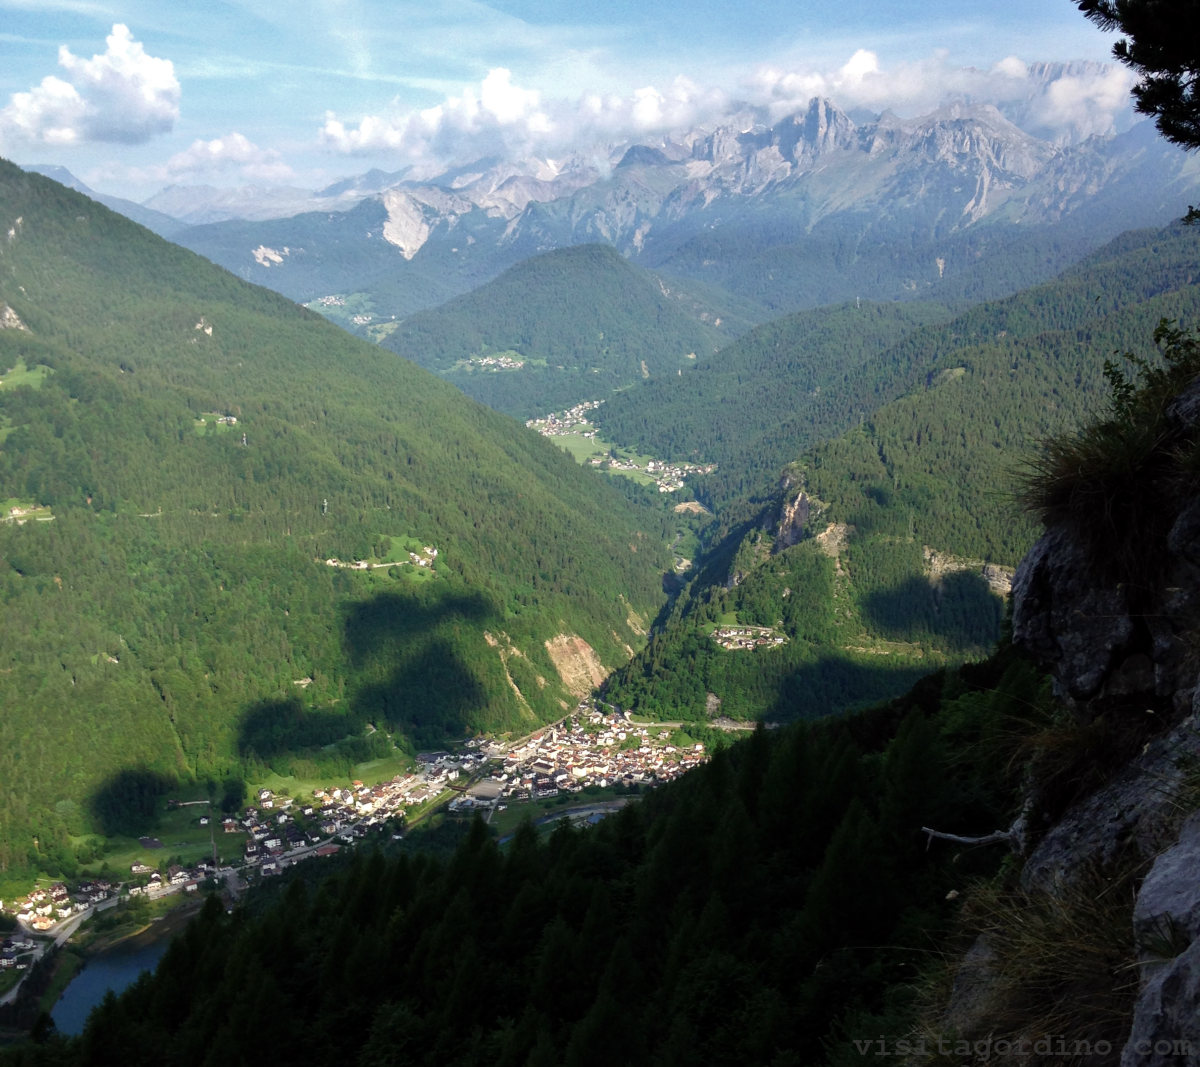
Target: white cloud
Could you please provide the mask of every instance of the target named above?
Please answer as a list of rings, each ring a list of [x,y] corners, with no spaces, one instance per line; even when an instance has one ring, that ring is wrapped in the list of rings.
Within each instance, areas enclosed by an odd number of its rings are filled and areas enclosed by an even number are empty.
[[[843,109],[892,110],[909,117],[926,114],[950,102],[992,103],[1038,135],[1066,141],[1113,129],[1118,117],[1129,112],[1129,75],[1117,65],[1095,63],[1070,69],[1028,63],[1016,56],[1006,57],[989,69],[956,66],[944,50],[913,62],[885,66],[875,52],[858,48],[843,62],[804,69],[762,68],[744,80],[736,94],[681,77],[623,92],[592,92],[570,100],[520,85],[507,68],[493,68],[481,82],[445,96],[442,102],[422,110],[404,110],[395,102],[391,110],[363,116],[353,125],[329,111],[318,137],[323,148],[336,154],[383,154],[421,168],[497,155],[546,154],[635,138],[647,138],[717,123],[745,105],[763,109],[771,121],[806,108],[812,97],[827,97]]]
[[[1051,83],[1040,97],[1034,101],[1030,116],[1051,130],[1070,130],[1077,136],[1107,133],[1112,125],[1112,116],[1127,108],[1134,79],[1125,68],[1114,66],[1106,70],[1075,75],[1065,75]]]
[[[320,143],[337,153],[354,154],[383,150],[402,150],[413,158],[453,157],[459,147],[473,143],[482,151],[517,149],[552,133],[554,123],[542,107],[540,93],[513,84],[511,72],[504,68],[494,68],[477,87],[468,87],[459,96],[450,96],[442,103],[427,109],[389,115],[364,116],[352,129],[330,112],[320,132]]]
[[[432,107],[420,111],[364,116],[353,128],[329,112],[318,136],[324,148],[343,154],[362,154],[382,151],[403,153],[409,162],[476,158],[489,154],[516,154],[584,146],[598,140],[620,139],[632,135],[647,135],[686,128],[727,109],[728,101],[721,91],[702,88],[680,76],[663,89],[646,85],[628,94],[588,94],[577,100],[545,100],[540,92],[514,84],[510,70],[496,67],[475,87],[469,87]]]
[[[163,179],[174,181],[208,178],[219,173],[236,171],[242,179],[256,182],[277,182],[291,180],[294,176],[290,167],[284,163],[276,150],[261,148],[240,133],[234,132],[226,136],[209,140],[196,140],[185,150],[172,156],[165,165]]]
[[[58,62],[66,77],[48,76],[31,91],[14,93],[0,115],[0,141],[59,145],[92,142],[138,144],[171,130],[179,115],[180,86],[170,60],[150,57],[124,24],[117,23],[106,40],[106,51],[87,59],[75,56],[65,45],[59,48]]]
[[[1070,72],[1029,64],[1011,55],[987,70],[953,65],[943,51],[921,60],[884,68],[873,53],[859,49],[844,66],[831,70],[785,71],[769,68],[759,69],[746,88],[752,101],[766,106],[776,118],[802,108],[814,96],[827,96],[842,108],[888,109],[911,116],[927,113],[950,101],[992,103],[1044,137],[1067,140],[1110,131],[1129,110],[1129,92],[1133,79],[1122,66],[1092,63]]]
[[[10,105],[0,112],[0,143],[9,140],[39,142],[51,145],[72,144],[79,139],[79,127],[86,109],[86,104],[74,86],[54,76],[46,76],[40,85],[29,91],[12,94]]]

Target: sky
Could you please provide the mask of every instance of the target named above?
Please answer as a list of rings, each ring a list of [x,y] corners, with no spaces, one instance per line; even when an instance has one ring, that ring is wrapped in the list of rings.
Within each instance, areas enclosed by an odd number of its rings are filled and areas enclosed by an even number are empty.
[[[1023,99],[1033,63],[1086,60],[1106,62],[1106,70],[1063,78],[1039,92],[1029,105],[1045,134],[1065,139],[1106,132],[1128,114],[1129,72],[1108,62],[1114,38],[1087,22],[1071,0],[764,0],[745,7],[722,0],[493,0],[0,0],[0,155],[17,164],[61,164],[96,191],[141,201],[165,185],[294,186],[311,190],[375,167],[429,177],[451,164],[493,155],[559,158],[569,152],[716,122],[742,105],[756,105],[776,118],[803,107],[812,96],[827,96],[844,109],[919,115],[955,98],[994,102]]]

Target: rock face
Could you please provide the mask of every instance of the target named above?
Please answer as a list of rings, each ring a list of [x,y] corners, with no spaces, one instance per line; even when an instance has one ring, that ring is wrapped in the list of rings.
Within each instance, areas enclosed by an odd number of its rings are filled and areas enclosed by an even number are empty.
[[[581,698],[602,684],[609,674],[590,645],[577,635],[561,634],[545,642],[545,647],[567,690],[575,696]]]
[[[782,505],[780,516],[776,526],[775,549],[779,551],[796,544],[805,538],[807,525],[812,508],[807,494],[802,491],[792,500]]]
[[[1011,592],[1013,576],[1012,569],[1001,565],[989,563],[982,560],[956,556],[939,551],[929,546],[923,546],[923,560],[927,576],[936,583],[948,575],[958,573],[975,573],[982,577],[992,592],[1006,598]]]
[[[4,302],[0,302],[0,329],[14,329],[27,331],[27,328],[12,308]]]
[[[1054,530],[1043,535],[1018,568],[1013,585],[1013,641],[1051,669],[1057,696],[1081,714],[1096,710],[1093,702],[1125,661],[1144,652],[1142,647],[1135,648],[1135,626],[1123,587],[1097,583],[1094,570],[1082,549],[1066,531]]]
[[[1114,500],[1113,509],[1138,506],[1154,512],[1152,520],[1140,524],[1127,515],[1121,520],[1128,529],[1146,529],[1144,542],[1132,546],[1136,577],[1120,574],[1085,545],[1078,531],[1062,525],[1048,530],[1019,566],[1013,585],[1013,641],[1052,671],[1056,694],[1084,720],[1118,708],[1132,713],[1152,712],[1174,722],[1193,709],[1200,679],[1200,654],[1192,637],[1200,623],[1200,502],[1186,488],[1190,471],[1182,469],[1162,479],[1162,491],[1135,505]],[[1164,452],[1186,442],[1192,449],[1200,435],[1200,383],[1199,379],[1174,399],[1167,411]]]
[[[1085,869],[1106,869],[1118,862],[1147,866],[1129,919],[1142,979],[1122,1065],[1195,1063],[1200,1055],[1200,799],[1200,644],[1200,504],[1189,487],[1190,459],[1200,435],[1200,378],[1168,404],[1159,445],[1143,468],[1158,480],[1136,506],[1120,499],[1108,502],[1112,508],[1147,507],[1149,515],[1118,515],[1118,530],[1147,530],[1116,567],[1097,557],[1096,541],[1088,545],[1086,519],[1067,519],[1049,528],[1019,567],[1013,585],[1013,641],[1051,671],[1055,692],[1084,729],[1098,723],[1134,736],[1140,749],[1098,789],[1069,807],[1042,836],[1026,859],[1020,880],[1025,891],[1057,895]]]
[[[1132,1031],[1121,1058],[1122,1067],[1142,1067],[1194,1062],[1200,1051],[1200,883],[1195,876],[1200,867],[1200,812],[1187,819],[1176,843],[1158,856],[1138,892],[1133,915],[1135,936],[1143,969],[1143,986],[1135,1010]],[[1180,1057],[1183,1049],[1191,1049],[1190,1054]]]

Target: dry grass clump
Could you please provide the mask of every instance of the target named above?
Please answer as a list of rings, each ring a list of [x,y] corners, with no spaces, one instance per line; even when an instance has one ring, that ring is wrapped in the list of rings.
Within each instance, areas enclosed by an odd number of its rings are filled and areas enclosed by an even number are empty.
[[[1146,867],[1139,860],[1107,871],[1096,869],[1078,872],[1074,883],[1051,892],[1030,892],[1015,884],[981,883],[963,893],[964,907],[960,922],[963,947],[971,948],[926,984],[920,1025],[912,1040],[922,1046],[921,1063],[962,1063],[961,1044],[985,1041],[1004,1054],[974,1061],[1025,1065],[1043,1062],[1082,1067],[1115,1062],[1127,1037],[1139,984],[1139,971],[1131,918],[1135,892]],[[1053,1048],[1051,1061],[1037,1053]]]
[[[1176,508],[1172,506],[1200,487],[1200,424],[1179,417],[1172,402],[1200,376],[1200,340],[1163,319],[1153,334],[1162,360],[1154,363],[1128,352],[1124,358],[1135,370],[1131,378],[1111,359],[1104,364],[1112,392],[1110,417],[1043,442],[1020,474],[1024,502],[1045,524],[1070,530],[1102,573],[1111,578],[1140,583],[1154,580],[1154,569],[1165,557],[1162,547]]]

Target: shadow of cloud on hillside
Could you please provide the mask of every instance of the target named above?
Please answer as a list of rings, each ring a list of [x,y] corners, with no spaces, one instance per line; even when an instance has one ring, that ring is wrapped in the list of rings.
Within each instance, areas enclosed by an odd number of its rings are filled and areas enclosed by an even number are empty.
[[[268,763],[282,755],[308,749],[323,748],[360,731],[363,724],[357,716],[342,713],[314,711],[306,708],[297,695],[257,702],[242,715],[238,736],[238,754],[243,757],[256,757]]]
[[[485,623],[496,616],[497,610],[482,593],[451,593],[440,595],[422,590],[419,594],[391,592],[378,594],[368,600],[352,603],[344,613],[343,630],[351,662],[358,667],[369,663],[371,659],[387,652],[397,640],[413,638],[429,631],[445,621],[454,620],[471,623]]]
[[[349,699],[324,707],[310,707],[299,693],[258,701],[244,710],[238,724],[237,753],[243,759],[256,760],[282,774],[296,773],[297,767],[312,773],[323,773],[387,754],[392,747],[383,730],[402,733],[417,742],[467,735],[488,698],[477,665],[469,662],[468,649],[483,643],[479,632],[497,613],[483,594],[424,590],[384,593],[351,604],[343,611],[342,628],[349,673],[345,683]]]
[[[402,731],[419,744],[468,735],[488,702],[483,661],[477,657],[481,629],[499,617],[496,607],[481,593],[423,593],[419,596],[388,592],[350,606],[343,621],[344,637],[354,673],[352,707],[356,717]]]
[[[88,796],[86,807],[99,830],[106,838],[123,835],[140,836],[147,833],[156,826],[160,800],[178,785],[174,777],[143,767],[136,767],[118,771],[110,776]]]
[[[397,649],[395,665],[383,679],[362,686],[354,697],[354,709],[363,718],[386,723],[390,728],[400,730],[421,744],[471,735],[477,727],[473,713],[481,711],[487,703],[486,691],[477,674],[449,641],[433,637],[413,648]]]
[[[874,591],[865,597],[862,606],[864,620],[875,633],[888,639],[901,641],[928,640],[936,642],[947,652],[960,652],[990,646],[999,638],[1004,609],[1003,601],[994,593],[981,575],[967,570],[944,575],[936,583],[916,574],[891,589]]]
[[[848,657],[826,655],[791,672],[781,682],[776,699],[764,717],[767,722],[785,722],[817,718],[884,701],[905,693],[936,667],[916,664],[865,663]]]

